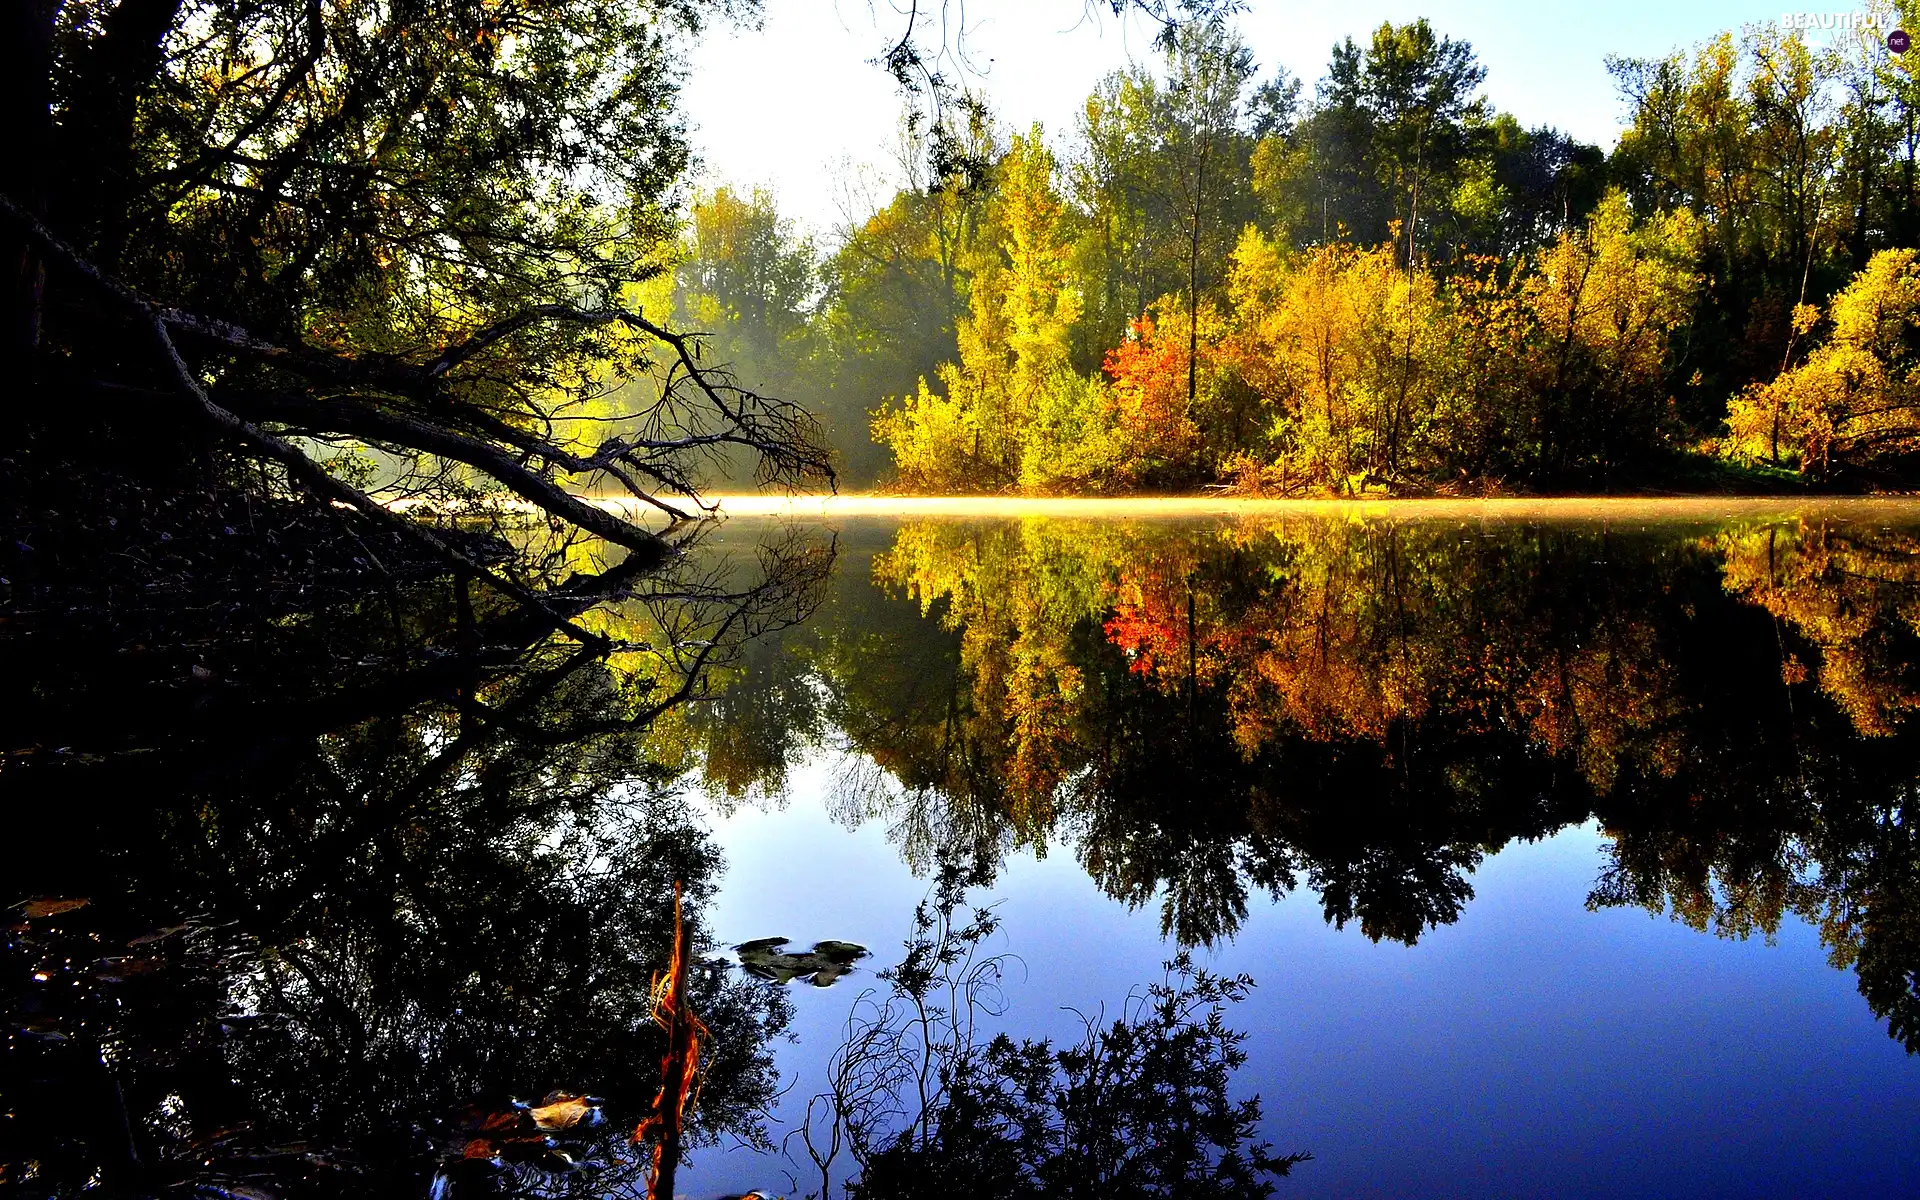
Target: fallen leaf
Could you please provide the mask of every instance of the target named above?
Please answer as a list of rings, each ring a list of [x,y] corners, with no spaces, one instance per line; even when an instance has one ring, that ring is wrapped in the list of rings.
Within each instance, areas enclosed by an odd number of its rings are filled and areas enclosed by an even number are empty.
[[[537,1129],[551,1131],[571,1128],[583,1120],[592,1121],[599,1116],[597,1106],[585,1097],[562,1096],[549,1103],[528,1110]]]
[[[89,898],[37,898],[26,901],[21,907],[27,918],[43,918],[67,913],[88,906],[91,902]]]

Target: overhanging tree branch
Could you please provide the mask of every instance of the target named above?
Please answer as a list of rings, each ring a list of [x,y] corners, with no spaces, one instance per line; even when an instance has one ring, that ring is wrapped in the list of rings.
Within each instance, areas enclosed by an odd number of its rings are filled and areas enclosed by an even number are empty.
[[[94,267],[11,198],[0,194],[0,212],[20,229],[50,264],[64,268],[111,300],[144,326],[175,383],[203,421],[263,458],[278,464],[315,495],[350,506],[376,522],[389,527],[443,561],[473,573],[521,603],[544,615],[554,627],[585,643],[600,645],[607,640],[552,610],[530,589],[485,567],[420,524],[401,517],[356,488],[332,476],[296,447],[263,431],[213,400],[173,341],[163,314],[129,287]]]

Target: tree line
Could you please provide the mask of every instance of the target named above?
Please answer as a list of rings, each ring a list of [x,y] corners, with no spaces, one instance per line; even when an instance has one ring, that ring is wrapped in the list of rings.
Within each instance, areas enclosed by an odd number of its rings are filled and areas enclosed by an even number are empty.
[[[1171,27],[1161,63],[1135,65],[1098,81],[1066,135],[1002,125],[976,96],[902,125],[903,185],[821,245],[783,218],[772,195],[722,187],[696,197],[673,288],[680,316],[710,330],[743,371],[820,412],[847,478],[918,490],[1104,492],[1226,484],[1262,493],[1604,488],[1715,481],[1717,486],[1880,486],[1904,478],[1920,445],[1914,393],[1920,323],[1919,89],[1909,57],[1888,52],[1881,35],[1920,12],[1883,4],[1880,22],[1814,45],[1801,30],[1758,25],[1658,59],[1608,59],[1628,112],[1611,152],[1493,108],[1473,48],[1419,20],[1340,42],[1312,90],[1283,69],[1263,76],[1225,15],[1211,13]]]

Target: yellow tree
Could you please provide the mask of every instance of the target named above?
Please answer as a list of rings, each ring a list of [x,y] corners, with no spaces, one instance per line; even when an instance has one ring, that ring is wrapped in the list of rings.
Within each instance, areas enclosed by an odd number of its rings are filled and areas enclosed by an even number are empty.
[[[1920,259],[1912,248],[1879,252],[1827,308],[1828,336],[1805,360],[1770,382],[1751,387],[1729,405],[1727,452],[1745,460],[1794,465],[1818,479],[1826,477],[1837,464],[1858,466],[1920,450],[1920,355],[1914,351],[1914,332],[1920,329]],[[1804,304],[1795,311],[1795,327],[1804,333],[1816,327],[1818,311]]]
[[[1614,190],[1601,202],[1584,232],[1566,234],[1540,256],[1520,288],[1532,327],[1527,370],[1531,412],[1514,415],[1525,424],[1523,453],[1533,473],[1549,478],[1608,474],[1656,444],[1671,403],[1663,390],[1669,338],[1689,320],[1701,279],[1694,270],[1699,234],[1698,221],[1685,209],[1635,225],[1625,194]]]
[[[1380,371],[1395,359],[1395,293],[1404,283],[1390,248],[1362,251],[1344,242],[1319,248],[1290,263],[1281,260],[1267,241],[1255,235],[1242,239],[1231,284],[1238,320],[1235,354],[1241,377],[1267,397],[1279,446],[1281,472],[1289,483],[1341,492],[1358,489],[1374,464],[1383,425],[1378,403],[1398,395]]]
[[[1056,163],[1036,123],[1026,135],[1016,135],[997,167],[997,190],[984,254],[973,270],[969,313],[957,325],[958,363],[943,364],[935,373],[944,395],[923,382],[918,394],[876,416],[873,436],[893,450],[903,482],[924,487],[968,490],[1045,486],[1070,466],[1085,469],[1073,453],[1098,434],[1099,396],[1070,369],[1070,333],[1081,312],[1081,297],[1071,278],[1072,241],[1067,212],[1054,183]]]

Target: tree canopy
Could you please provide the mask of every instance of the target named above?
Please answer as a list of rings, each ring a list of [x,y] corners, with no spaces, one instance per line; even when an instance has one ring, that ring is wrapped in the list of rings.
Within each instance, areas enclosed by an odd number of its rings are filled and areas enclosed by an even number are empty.
[[[1071,129],[1007,125],[946,79],[943,104],[909,109],[903,185],[824,246],[819,290],[802,315],[814,338],[789,340],[792,390],[820,410],[836,454],[857,483],[936,491],[1108,492],[1210,486],[1279,493],[1884,486],[1911,476],[1912,450],[1899,436],[1845,437],[1826,456],[1752,447],[1745,411],[1787,402],[1757,390],[1813,361],[1837,326],[1793,314],[1823,309],[1882,253],[1911,248],[1915,101],[1908,58],[1889,52],[1878,33],[1902,19],[1897,5],[1819,45],[1804,30],[1758,26],[1661,59],[1610,59],[1626,126],[1611,152],[1493,108],[1474,48],[1419,19],[1339,41],[1312,87],[1282,70],[1263,75],[1224,10],[1170,14],[1160,56],[1096,81]],[[1018,308],[1050,313],[1067,354],[1037,373]],[[1033,196],[1044,196],[1047,271],[1034,275]],[[1864,405],[1892,404],[1888,430],[1910,419],[1903,391],[1877,387]],[[1027,281],[1014,308],[998,282],[1010,273]]]
[[[209,441],[266,463],[289,487],[385,516],[355,483],[450,495],[496,491],[649,558],[665,551],[644,525],[573,498],[582,485],[609,484],[672,516],[697,499],[707,459],[733,452],[769,483],[825,480],[830,473],[807,414],[746,384],[674,328],[671,310],[646,290],[668,267],[689,151],[676,105],[682,46],[711,19],[748,9],[706,3],[477,3],[466,0],[235,3],[231,0],[52,1],[16,8],[20,37],[7,39],[7,119],[38,152],[9,158],[3,189],[10,273],[3,321],[42,395],[80,394],[80,407],[31,406],[18,433],[49,458],[75,453],[164,470]]]

